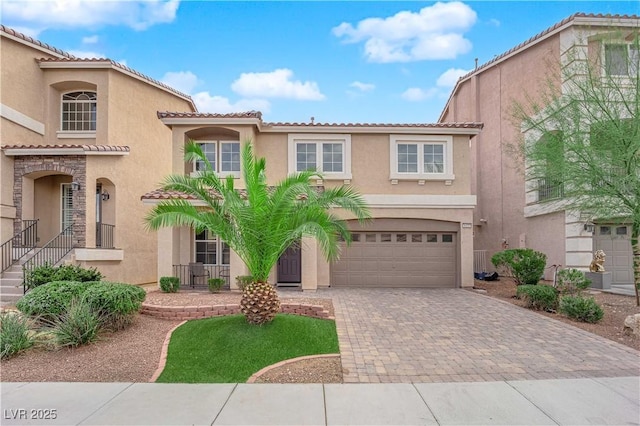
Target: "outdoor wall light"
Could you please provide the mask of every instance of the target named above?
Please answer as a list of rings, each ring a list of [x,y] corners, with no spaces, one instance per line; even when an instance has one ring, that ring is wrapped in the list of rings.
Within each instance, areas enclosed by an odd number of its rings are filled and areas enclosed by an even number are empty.
[[[593,233],[595,230],[595,224],[591,223],[585,223],[584,226],[584,231],[591,233]]]
[[[105,192],[102,192],[101,197],[102,201],[106,201],[110,199],[110,195],[107,191],[103,191]]]
[[[73,191],[77,191],[80,190],[81,187],[79,183],[75,181],[74,180],[71,184],[71,188]]]

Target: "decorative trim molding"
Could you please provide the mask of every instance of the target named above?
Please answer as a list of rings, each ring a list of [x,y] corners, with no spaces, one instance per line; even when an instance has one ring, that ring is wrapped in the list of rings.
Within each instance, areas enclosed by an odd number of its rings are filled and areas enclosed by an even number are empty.
[[[476,206],[477,200],[476,195],[397,195],[375,194],[363,195],[364,200],[368,203],[370,208],[432,208],[441,209],[445,208],[472,209]]]
[[[44,136],[45,132],[45,127],[44,123],[42,123],[3,104],[0,104],[0,116],[21,126],[27,129]]]

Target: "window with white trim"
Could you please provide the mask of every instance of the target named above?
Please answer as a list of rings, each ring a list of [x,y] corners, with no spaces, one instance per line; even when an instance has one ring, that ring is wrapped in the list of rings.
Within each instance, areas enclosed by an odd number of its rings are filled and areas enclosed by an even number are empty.
[[[195,261],[208,265],[230,265],[230,248],[225,242],[220,240],[217,235],[207,230],[195,235]]]
[[[453,137],[442,135],[390,135],[390,179],[397,180],[453,180]]]
[[[238,177],[240,176],[240,151],[241,149],[239,141],[198,141],[198,143],[214,171],[223,175],[232,175]],[[198,172],[206,170],[206,163],[200,159],[194,162],[194,172]]]
[[[324,179],[328,180],[335,179],[351,179],[351,136],[343,134],[290,134],[288,138],[288,149],[289,155],[288,168],[290,173],[312,170],[322,173]]]
[[[97,105],[97,99],[96,92],[90,91],[78,91],[62,94],[61,130],[71,132],[96,132]]]
[[[637,45],[625,44],[622,43],[618,44],[604,44],[604,61],[606,74],[610,76],[632,76],[637,75],[639,69],[640,55],[639,48]]]

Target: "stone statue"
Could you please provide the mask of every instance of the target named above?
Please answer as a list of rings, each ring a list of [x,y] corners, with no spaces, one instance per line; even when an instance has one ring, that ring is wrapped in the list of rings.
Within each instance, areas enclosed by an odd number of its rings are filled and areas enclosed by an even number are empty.
[[[605,272],[604,264],[606,256],[605,252],[602,250],[597,250],[594,255],[591,263],[589,267],[590,272]]]

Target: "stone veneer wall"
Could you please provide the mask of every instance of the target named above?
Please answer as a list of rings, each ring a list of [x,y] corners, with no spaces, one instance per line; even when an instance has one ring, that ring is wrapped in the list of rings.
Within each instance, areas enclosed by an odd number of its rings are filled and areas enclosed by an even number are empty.
[[[73,247],[85,247],[86,243],[86,156],[71,155],[59,156],[16,156],[14,160],[14,204],[16,208],[16,217],[14,221],[14,235],[22,231],[22,193],[23,177],[35,172],[47,171],[60,173],[71,176],[72,180],[80,184],[81,190],[73,192]]]
[[[238,314],[240,314],[240,306],[235,304],[227,305],[187,306],[162,306],[143,303],[141,313],[163,319],[174,320],[188,320]],[[281,303],[281,312],[323,319],[332,319],[323,306],[289,303]]]

